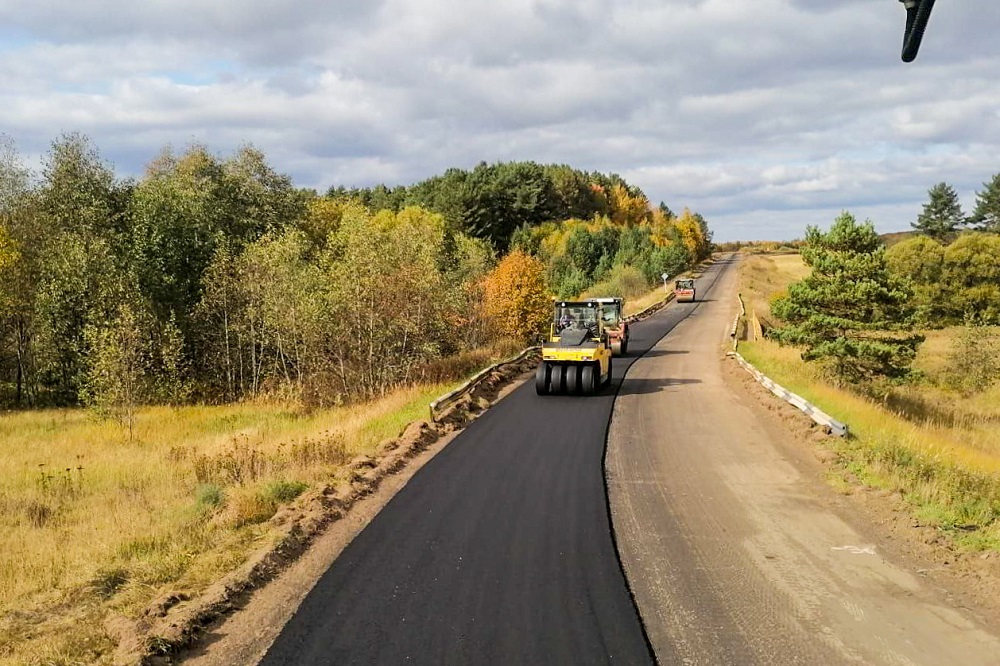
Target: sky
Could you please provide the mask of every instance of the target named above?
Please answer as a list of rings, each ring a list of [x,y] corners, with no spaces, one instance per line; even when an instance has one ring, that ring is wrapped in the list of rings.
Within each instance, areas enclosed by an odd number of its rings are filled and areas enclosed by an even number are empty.
[[[294,4],[269,0],[34,0],[0,0],[0,129],[29,166],[41,163],[52,142],[67,131],[85,134],[121,177],[140,177],[145,166],[168,146],[178,151],[198,142],[223,158],[248,142],[262,150],[275,170],[290,175],[296,185],[324,191],[331,186],[408,185],[453,167],[471,168],[480,162],[527,160],[619,174],[677,212],[687,206],[706,217],[718,241],[797,238],[809,224],[828,226],[843,209],[873,222],[880,232],[909,230],[933,185],[944,180],[956,188],[966,212],[1000,165],[1000,6],[996,0],[939,0],[916,63],[899,60],[905,11],[898,0],[304,0]]]

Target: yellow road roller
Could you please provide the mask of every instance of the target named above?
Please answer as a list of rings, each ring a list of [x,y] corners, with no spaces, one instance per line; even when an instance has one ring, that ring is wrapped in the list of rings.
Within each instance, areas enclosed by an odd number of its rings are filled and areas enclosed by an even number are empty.
[[[535,383],[537,395],[558,394],[594,394],[603,386],[610,383],[612,368],[612,352],[608,333],[604,327],[604,304],[596,300],[582,301],[558,301],[554,303],[554,310],[548,338],[542,345],[542,359],[536,371]]]

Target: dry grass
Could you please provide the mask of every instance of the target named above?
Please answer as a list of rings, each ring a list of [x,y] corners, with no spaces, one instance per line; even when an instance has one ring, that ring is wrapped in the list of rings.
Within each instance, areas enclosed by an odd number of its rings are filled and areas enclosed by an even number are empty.
[[[84,410],[57,410],[0,414],[0,664],[110,663],[113,646],[102,627],[110,614],[135,615],[166,588],[194,595],[236,567],[270,538],[266,522],[281,504],[292,500],[308,486],[336,481],[344,475],[344,463],[359,454],[371,454],[382,440],[397,436],[408,423],[427,417],[428,404],[455,384],[430,383],[400,390],[371,403],[304,414],[292,406],[269,404],[146,408],[139,411],[135,440],[130,443],[120,426],[96,420]],[[494,358],[474,359],[483,366]]]
[[[849,425],[854,437],[836,444],[846,473],[867,484],[901,492],[912,503],[915,513],[926,522],[952,531],[958,541],[972,548],[1000,549],[1000,384],[981,394],[966,397],[943,388],[947,362],[961,328],[926,331],[927,341],[920,349],[914,366],[923,373],[923,381],[893,390],[886,399],[877,401],[829,384],[815,367],[802,361],[797,350],[766,340],[740,344],[740,353],[767,375]],[[767,305],[774,294],[782,292],[792,280],[802,277],[806,269],[797,258],[757,256],[745,260],[741,269],[741,289],[749,313],[755,311],[763,318],[769,316]]]
[[[770,302],[776,296],[784,293],[790,283],[801,279],[809,274],[809,270],[798,254],[769,255],[765,254],[751,254],[744,257],[739,267],[740,291],[747,311],[755,313],[758,318],[765,322],[771,322]]]

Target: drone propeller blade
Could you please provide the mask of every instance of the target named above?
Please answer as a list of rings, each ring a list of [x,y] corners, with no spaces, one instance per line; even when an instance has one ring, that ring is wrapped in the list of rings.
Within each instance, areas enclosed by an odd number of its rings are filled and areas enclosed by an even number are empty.
[[[902,53],[902,61],[911,62],[916,58],[935,0],[901,0],[905,2],[907,14]]]

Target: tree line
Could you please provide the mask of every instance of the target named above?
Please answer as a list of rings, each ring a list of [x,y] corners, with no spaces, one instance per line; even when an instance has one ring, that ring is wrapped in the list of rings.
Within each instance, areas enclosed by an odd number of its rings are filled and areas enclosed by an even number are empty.
[[[471,171],[454,169],[410,187],[332,188],[324,195],[294,186],[290,178],[273,170],[260,150],[248,146],[223,159],[196,145],[178,154],[167,148],[135,179],[120,179],[87,138],[73,133],[55,140],[38,175],[26,168],[10,141],[0,140],[0,407],[85,404],[121,415],[122,406],[145,403],[224,402],[277,394],[319,405],[363,399],[416,379],[436,360],[487,344],[502,334],[482,304],[498,259],[514,244],[539,244],[538,254],[564,266],[543,275],[545,293],[588,287],[616,266],[635,267],[645,279],[667,264],[664,248],[683,245],[671,267],[705,253],[710,237],[706,223],[688,212],[676,219],[666,206],[653,210],[642,192],[619,177],[531,163],[481,164]]]

